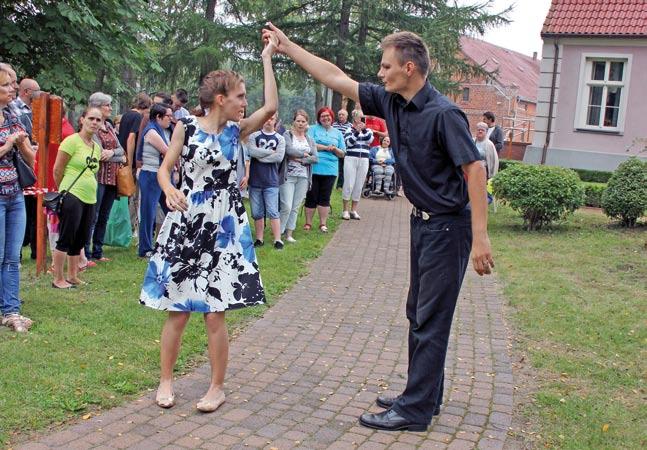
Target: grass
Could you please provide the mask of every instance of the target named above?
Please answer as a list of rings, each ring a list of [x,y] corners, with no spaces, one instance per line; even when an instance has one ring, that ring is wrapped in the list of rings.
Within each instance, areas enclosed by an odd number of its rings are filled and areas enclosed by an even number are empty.
[[[647,447],[647,414],[645,384],[647,369],[647,332],[645,319],[647,310],[647,229],[645,225],[632,230],[614,227],[599,211],[580,210],[568,221],[548,231],[530,233],[523,231],[520,219],[507,207],[490,216],[490,227],[498,274],[505,282],[505,295],[511,305],[519,349],[527,357],[537,376],[531,401],[524,405],[524,415],[534,432],[538,433],[537,443],[547,448],[582,449],[638,449]]]
[[[73,291],[53,290],[50,275],[36,277],[34,264],[27,260],[22,270],[21,296],[24,301],[23,313],[36,321],[29,334],[16,334],[4,327],[0,328],[0,445],[8,445],[35,431],[121,404],[144,391],[156,387],[159,367],[159,334],[166,315],[138,305],[138,298],[147,262],[136,257],[136,248],[108,248],[105,255],[113,260],[86,271],[82,277],[91,284]],[[339,191],[332,194],[334,211],[328,222],[331,233],[326,235],[314,230],[308,233],[301,231],[302,215],[295,234],[298,244],[289,244],[280,252],[267,245],[259,249],[257,253],[269,305],[237,310],[226,315],[231,335],[262,313],[284,292],[308,271],[308,262],[319,256],[337,227],[341,201]],[[201,318],[196,316],[190,321],[183,339],[183,348],[178,361],[177,372],[182,373],[205,361],[206,338]],[[267,225],[265,242],[272,242]]]

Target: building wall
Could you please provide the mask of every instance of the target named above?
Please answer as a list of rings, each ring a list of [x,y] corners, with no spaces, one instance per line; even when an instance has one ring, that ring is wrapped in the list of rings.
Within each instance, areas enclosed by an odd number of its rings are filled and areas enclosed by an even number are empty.
[[[506,92],[496,85],[488,84],[483,80],[472,80],[461,84],[461,89],[469,88],[469,100],[465,101],[461,92],[451,97],[454,101],[467,115],[470,125],[471,132],[475,135],[477,122],[481,122],[485,111],[492,111],[497,119],[497,124],[503,127],[508,140],[508,132],[511,128],[515,127],[514,141],[531,142],[532,138],[534,117],[536,106],[533,102],[517,101],[517,89],[510,89]],[[514,121],[509,118],[516,117]]]
[[[647,71],[647,39],[640,40],[589,38],[563,38],[559,40],[559,52],[553,118],[546,162],[553,165],[602,170],[613,170],[631,154],[637,154],[640,147],[647,145],[647,129],[644,125],[644,119],[647,115],[647,85],[643,80]],[[583,53],[632,54],[631,70],[629,74],[628,101],[625,116],[625,127],[623,133],[609,133],[576,129],[575,123],[582,57]],[[548,121],[550,92],[554,59],[554,39],[545,39],[544,44],[538,95],[537,116],[535,126],[536,132],[532,144],[526,152],[525,160],[531,162],[539,162],[545,141]]]

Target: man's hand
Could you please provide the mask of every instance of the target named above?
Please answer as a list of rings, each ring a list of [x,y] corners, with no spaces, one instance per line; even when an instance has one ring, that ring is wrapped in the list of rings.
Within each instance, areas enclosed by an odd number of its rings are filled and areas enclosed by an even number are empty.
[[[241,179],[239,186],[239,187],[241,190],[246,188],[248,185],[248,178],[249,177],[245,176]]]
[[[268,27],[262,30],[262,38],[264,43],[268,43],[273,40],[275,44],[275,51],[278,53],[286,53],[287,47],[291,42],[284,33],[270,22],[267,22],[266,26]]]
[[[492,274],[491,273],[494,266],[494,261],[492,257],[490,241],[486,232],[483,236],[476,236],[473,238],[471,256],[474,269],[480,275]]]

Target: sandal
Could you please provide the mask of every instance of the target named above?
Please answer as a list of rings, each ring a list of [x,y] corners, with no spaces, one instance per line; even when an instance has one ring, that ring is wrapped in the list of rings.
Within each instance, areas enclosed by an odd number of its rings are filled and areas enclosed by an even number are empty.
[[[323,224],[319,226],[320,231],[323,233],[327,233],[328,231],[328,227],[324,224]]]
[[[166,397],[156,397],[155,403],[161,408],[166,409],[172,408],[175,404],[175,394],[170,395],[172,396]]]
[[[87,285],[88,283],[84,281],[80,280],[77,282],[71,281],[73,280],[66,279],[66,282],[74,286],[78,286]]]
[[[206,401],[204,398],[200,399],[196,406],[197,410],[204,413],[209,413],[213,412],[221,406],[225,401],[225,395],[222,391],[221,394],[215,401]]]
[[[306,231],[310,231],[312,229],[312,225],[307,223],[305,225],[304,223],[303,229]]]
[[[71,285],[66,287],[61,287],[57,286],[53,281],[51,284],[52,288],[66,290],[71,289],[75,289],[77,286],[73,284],[69,284]]]
[[[109,262],[113,260],[110,258],[104,257],[100,257],[102,258],[98,258],[97,261],[102,262]]]

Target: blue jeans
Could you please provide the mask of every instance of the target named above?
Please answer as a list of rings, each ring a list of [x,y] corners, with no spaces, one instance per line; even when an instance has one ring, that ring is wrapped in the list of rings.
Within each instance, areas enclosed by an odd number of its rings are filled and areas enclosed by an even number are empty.
[[[280,219],[279,206],[279,187],[273,187],[259,188],[249,186],[249,196],[252,213],[252,218],[255,220],[263,219],[266,215],[271,219]]]
[[[95,217],[90,232],[90,237],[85,247],[85,253],[87,258],[99,259],[103,257],[103,246],[107,225],[112,207],[117,195],[117,189],[116,185],[107,185],[99,183],[97,189],[97,202],[95,206]],[[92,251],[90,251],[90,244],[92,244]]]
[[[302,204],[307,192],[309,183],[308,178],[302,177],[289,176],[285,182],[279,187],[280,195],[280,215],[281,235],[287,230],[293,231],[296,227],[299,209]]]
[[[0,309],[3,315],[20,312],[21,302],[19,298],[20,268],[20,251],[24,236],[26,224],[26,214],[24,198],[22,192],[10,197],[0,197],[0,265],[1,269],[0,284]]]
[[[153,241],[157,208],[158,203],[166,215],[168,209],[166,205],[166,200],[157,180],[157,172],[142,170],[139,175],[138,180],[140,195],[139,224],[139,238],[138,253],[141,257],[145,256],[147,252],[153,251]]]

